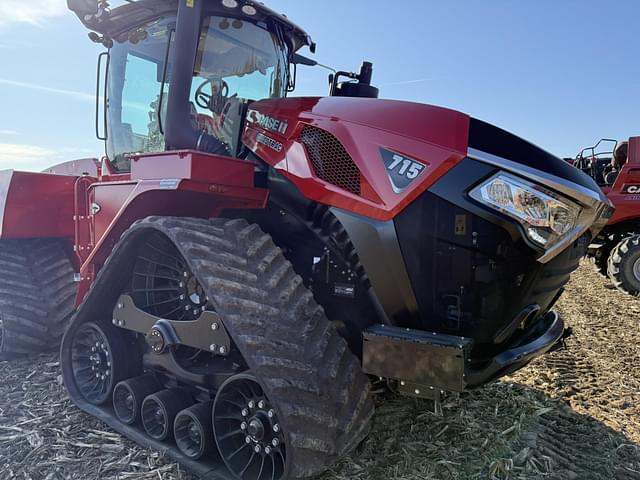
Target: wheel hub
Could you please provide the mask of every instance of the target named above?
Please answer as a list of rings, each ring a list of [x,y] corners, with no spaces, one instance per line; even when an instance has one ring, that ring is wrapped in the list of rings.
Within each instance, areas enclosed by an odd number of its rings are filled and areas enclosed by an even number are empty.
[[[251,436],[253,441],[257,442],[261,441],[264,437],[265,432],[265,428],[262,422],[259,418],[255,417],[249,421],[247,432]]]
[[[186,298],[188,298],[194,307],[198,307],[203,305],[206,296],[203,289],[198,281],[194,275],[189,273],[185,272],[189,276],[185,284],[185,288]]]
[[[197,425],[193,422],[192,421],[189,427],[188,434],[189,438],[192,442],[197,443],[201,442],[201,438],[200,431]]]
[[[162,409],[158,406],[155,411],[154,413],[155,421],[159,424],[164,424],[164,413]]]

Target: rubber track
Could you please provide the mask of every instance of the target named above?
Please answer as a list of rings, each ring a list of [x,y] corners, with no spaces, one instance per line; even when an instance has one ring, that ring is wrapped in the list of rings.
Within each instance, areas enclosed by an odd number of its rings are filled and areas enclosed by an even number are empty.
[[[0,240],[0,317],[2,321],[2,343],[0,349],[0,358],[55,349],[74,310],[76,287],[74,280],[74,270],[65,250],[63,241],[54,239],[31,239],[27,240]]]
[[[290,478],[300,478],[315,475],[325,470],[358,445],[367,434],[373,413],[373,406],[368,378],[361,372],[359,361],[349,350],[346,343],[334,328],[281,251],[259,227],[241,220],[150,217],[136,223],[132,228],[150,227],[161,231],[174,242],[200,281],[249,367],[261,382],[269,398],[276,404],[289,439],[287,453],[291,467]]]
[[[640,292],[636,285],[631,284],[624,274],[622,267],[623,257],[629,253],[632,250],[640,248],[640,235],[636,235],[634,236],[628,237],[621,241],[612,251],[608,261],[608,276],[617,288],[633,295],[638,295]]]
[[[342,257],[356,274],[359,282],[364,289],[370,288],[371,284],[357,253],[357,252],[346,231],[338,219],[331,212],[329,208],[323,205],[315,205],[315,209],[311,212],[312,222],[312,227],[323,240],[327,243],[332,242],[338,249]]]

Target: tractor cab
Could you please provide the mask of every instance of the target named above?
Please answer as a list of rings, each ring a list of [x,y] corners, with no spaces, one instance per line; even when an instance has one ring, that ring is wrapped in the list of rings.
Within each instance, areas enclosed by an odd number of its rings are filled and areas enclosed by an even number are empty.
[[[129,155],[168,150],[188,149],[237,157],[242,151],[241,136],[248,105],[257,100],[284,97],[293,87],[293,77],[290,73],[291,57],[305,44],[313,51],[315,47],[307,34],[284,17],[257,3],[232,0],[202,1],[139,0],[112,7],[115,2],[80,0],[68,0],[69,6],[92,31],[89,38],[108,47],[108,52],[101,55],[98,72],[98,112],[96,118],[98,135],[106,144],[106,153],[114,170],[124,172],[129,170]]]
[[[601,139],[593,146],[582,149],[571,163],[594,179],[598,185],[604,188],[609,188],[615,183],[626,164],[630,161],[629,156],[629,142],[604,138]],[[630,163],[638,162],[633,158]]]

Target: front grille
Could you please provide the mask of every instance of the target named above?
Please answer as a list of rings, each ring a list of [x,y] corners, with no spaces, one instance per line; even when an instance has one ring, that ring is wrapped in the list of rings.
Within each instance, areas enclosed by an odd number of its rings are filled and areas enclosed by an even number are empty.
[[[299,139],[304,146],[311,161],[315,175],[319,178],[327,182],[352,193],[359,195],[361,191],[360,172],[358,168],[339,140],[332,134],[322,129],[308,125],[301,132]]]

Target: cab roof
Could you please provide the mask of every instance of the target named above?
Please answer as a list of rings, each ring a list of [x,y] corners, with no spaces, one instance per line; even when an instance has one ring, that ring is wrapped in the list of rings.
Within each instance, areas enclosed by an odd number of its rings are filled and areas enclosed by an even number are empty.
[[[136,27],[162,16],[176,13],[178,8],[178,2],[183,0],[121,0],[119,1],[101,1],[101,8],[97,15],[78,15],[83,24],[89,29],[102,35],[104,40],[116,39],[121,35]],[[300,27],[291,21],[283,14],[279,14],[261,3],[250,0],[206,0],[202,10],[208,13],[237,18],[256,23],[264,23],[268,28],[274,25],[278,25],[288,41],[289,45],[294,52],[306,45],[314,52],[315,45],[308,34]],[[256,12],[251,15],[245,12]]]

